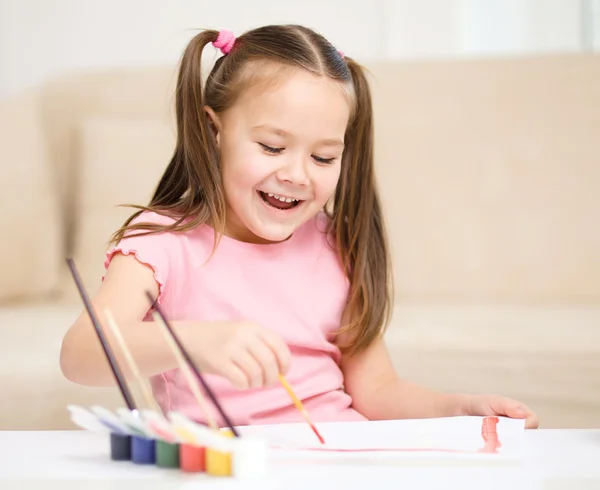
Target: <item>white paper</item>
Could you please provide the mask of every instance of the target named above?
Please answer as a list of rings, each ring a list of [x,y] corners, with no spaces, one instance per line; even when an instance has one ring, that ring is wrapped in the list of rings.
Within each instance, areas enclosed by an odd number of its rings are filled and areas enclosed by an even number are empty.
[[[325,440],[325,445],[320,444],[315,435],[307,424],[293,424],[240,427],[240,434],[258,436],[266,438],[272,450],[280,452],[299,451],[309,452],[313,457],[317,454],[386,454],[410,458],[432,455],[439,457],[458,458],[521,459],[525,427],[525,420],[500,417],[451,417],[443,418],[316,424],[317,428]]]

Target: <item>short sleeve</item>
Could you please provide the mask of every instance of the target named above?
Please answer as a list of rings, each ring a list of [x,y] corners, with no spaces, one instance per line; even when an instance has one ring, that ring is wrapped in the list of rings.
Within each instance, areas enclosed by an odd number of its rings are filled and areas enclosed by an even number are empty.
[[[124,255],[132,255],[141,263],[152,269],[155,281],[157,282],[159,290],[157,300],[157,304],[161,304],[163,300],[168,283],[168,279],[171,267],[170,250],[172,250],[170,243],[172,236],[172,232],[157,233],[141,236],[135,236],[138,231],[134,231],[121,239],[119,243],[109,248],[106,253],[104,265],[106,270],[115,254],[120,253]],[[131,224],[136,223],[147,222],[165,225],[171,224],[174,220],[154,213],[144,212],[133,220]]]

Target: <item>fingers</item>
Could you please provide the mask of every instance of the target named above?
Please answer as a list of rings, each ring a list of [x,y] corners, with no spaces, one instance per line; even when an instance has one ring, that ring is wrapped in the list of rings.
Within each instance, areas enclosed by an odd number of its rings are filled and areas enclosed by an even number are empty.
[[[237,352],[233,358],[233,363],[245,374],[247,381],[245,387],[250,388],[256,388],[266,386],[271,386],[278,382],[278,376],[282,372],[281,365],[286,370],[289,363],[289,350],[286,344],[278,338],[274,336],[270,338],[268,342],[261,335],[248,344],[245,348]],[[264,337],[270,337],[268,334]]]
[[[523,419],[527,417],[524,410],[520,408],[520,406],[516,404],[511,403],[511,404],[504,407],[504,411],[507,417],[509,417],[515,419]]]
[[[267,330],[262,330],[259,335],[273,353],[278,366],[278,374],[284,374],[288,371],[291,360],[291,353],[288,346],[282,338],[276,334]]]
[[[282,338],[273,332],[261,328],[254,325],[240,325],[240,328],[231,340],[229,346],[225,349],[224,356],[214,362],[215,365],[221,364],[220,374],[226,377],[237,389],[257,388],[265,386],[271,386],[277,383],[279,374],[287,372],[290,362],[291,354],[287,345]]]
[[[239,366],[232,362],[229,362],[225,368],[220,372],[216,372],[221,375],[231,382],[234,387],[238,389],[244,389],[248,388],[249,380],[247,374]]]
[[[508,406],[505,411],[507,416],[512,418],[521,419],[525,419],[525,429],[532,429],[537,428],[539,423],[537,415],[530,409],[526,406],[520,403],[516,402],[511,402]]]
[[[261,341],[258,341],[249,346],[249,350],[251,354],[257,362],[261,369],[261,385],[267,386],[271,386],[278,382],[278,376],[280,372],[279,362],[278,361],[275,352],[265,343]]]
[[[243,373],[246,379],[243,388],[256,388],[264,385],[264,372],[263,367],[261,364],[251,352],[247,350],[240,350],[232,361]]]
[[[495,412],[500,415],[504,415],[511,418],[520,419],[525,419],[525,428],[530,429],[538,428],[539,422],[537,415],[526,405],[513,399],[496,396],[494,396],[491,401],[490,405],[493,407]]]
[[[537,429],[539,426],[539,420],[537,415],[530,408],[523,404],[520,404],[520,408],[518,410],[523,412],[525,415],[526,421],[525,425],[526,429]]]
[[[526,419],[526,429],[537,429],[539,426],[539,420],[537,416],[533,413],[529,415],[528,415]]]

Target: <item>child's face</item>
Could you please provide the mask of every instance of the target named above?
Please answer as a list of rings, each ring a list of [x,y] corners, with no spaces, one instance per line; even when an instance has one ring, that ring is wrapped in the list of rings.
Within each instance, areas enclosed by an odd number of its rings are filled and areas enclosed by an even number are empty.
[[[217,130],[217,140],[221,155],[222,174],[228,206],[226,234],[238,240],[260,243],[284,241],[302,224],[319,212],[333,195],[339,178],[344,137],[350,114],[348,97],[340,84],[325,77],[317,77],[300,70],[288,70],[276,84],[255,85],[244,91],[232,107],[217,116],[209,110]]]

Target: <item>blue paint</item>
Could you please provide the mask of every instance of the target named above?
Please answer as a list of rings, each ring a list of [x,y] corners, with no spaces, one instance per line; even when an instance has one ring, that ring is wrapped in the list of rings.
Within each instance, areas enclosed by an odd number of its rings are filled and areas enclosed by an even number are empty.
[[[134,464],[148,464],[152,465],[155,464],[155,440],[134,435],[131,438],[131,459]]]

